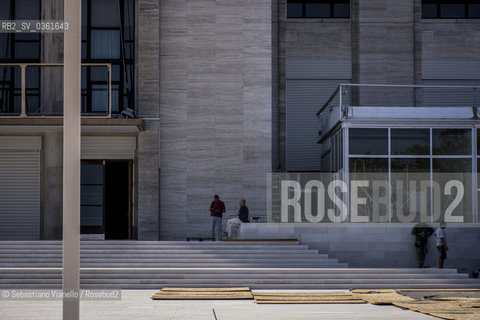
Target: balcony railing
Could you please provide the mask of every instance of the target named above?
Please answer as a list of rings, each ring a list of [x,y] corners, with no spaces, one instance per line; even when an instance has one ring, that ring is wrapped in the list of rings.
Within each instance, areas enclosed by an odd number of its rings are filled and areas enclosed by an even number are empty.
[[[0,118],[7,118],[18,117],[22,118],[43,117],[63,117],[63,63],[0,63]],[[112,113],[112,69],[110,63],[82,63],[81,112],[83,117],[110,118]]]

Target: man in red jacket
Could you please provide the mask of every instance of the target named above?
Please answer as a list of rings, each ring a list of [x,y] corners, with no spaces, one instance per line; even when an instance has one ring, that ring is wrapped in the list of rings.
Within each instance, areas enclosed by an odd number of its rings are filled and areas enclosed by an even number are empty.
[[[224,202],[220,200],[218,195],[214,195],[214,200],[211,204],[210,208],[211,218],[210,222],[211,238],[215,239],[215,241],[221,241],[222,237],[222,214],[226,211]]]

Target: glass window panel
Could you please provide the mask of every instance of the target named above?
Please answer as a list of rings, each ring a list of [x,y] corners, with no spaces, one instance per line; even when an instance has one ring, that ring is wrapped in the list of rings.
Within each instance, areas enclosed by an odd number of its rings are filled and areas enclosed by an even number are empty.
[[[36,20],[40,18],[40,1],[38,0],[15,0],[15,19],[20,20]]]
[[[331,16],[330,9],[330,4],[328,3],[307,3],[305,8],[306,12],[305,11],[305,16],[309,18],[327,18]]]
[[[15,58],[18,59],[39,59],[39,44],[34,42],[16,42],[15,45]]]
[[[111,92],[112,98],[112,112],[116,112],[120,111],[119,100],[119,85],[112,85],[112,94]]]
[[[369,182],[368,186],[364,186],[357,189],[358,196],[362,198],[366,198],[366,205],[358,205],[358,216],[369,216],[369,221],[378,222],[386,217],[388,221],[387,210],[387,206],[379,204],[379,197],[386,197],[387,190],[386,186],[388,179],[388,159],[384,158],[349,158],[349,176],[351,181],[358,180],[365,180]],[[382,181],[385,188],[379,187],[378,189],[373,187],[373,181]]]
[[[16,113],[20,113],[21,109],[21,97],[20,95],[16,95],[14,98],[14,112]]]
[[[130,105],[129,100],[129,96],[125,95],[123,97],[123,108],[129,108],[133,109],[133,107],[134,106]]]
[[[103,226],[103,207],[101,206],[82,206],[81,209],[81,214],[80,218],[81,226]]]
[[[430,154],[430,129],[391,129],[391,155],[426,155]]]
[[[82,66],[81,71],[82,90],[86,89],[87,83],[87,73],[88,67]]]
[[[120,30],[92,30],[91,33],[92,40],[91,41],[91,59],[120,59]]]
[[[134,26],[134,17],[135,13],[134,8],[134,0],[125,0],[124,3],[124,25],[125,27]]]
[[[128,80],[129,88],[131,89],[133,85],[133,81],[132,77],[134,70],[133,65],[131,64],[127,64],[126,67],[127,76]]]
[[[21,72],[20,68],[15,68],[15,73],[14,77],[15,89],[18,89],[18,94],[20,94],[21,84]]]
[[[480,158],[478,158],[477,161],[477,186],[480,186]],[[477,208],[480,208],[480,189],[479,191],[477,187],[478,194],[477,192]],[[477,215],[476,220],[477,222],[480,221],[480,210],[477,210],[475,213],[476,217]]]
[[[465,5],[463,4],[450,3],[446,4],[440,4],[440,14],[442,18],[464,18],[465,16]]]
[[[353,155],[386,155],[388,152],[388,129],[378,129],[356,128],[349,128],[349,153]]]
[[[424,3],[423,5],[422,3],[422,18],[437,18],[437,4]]]
[[[91,23],[92,27],[120,27],[120,17],[119,0],[96,0],[91,2]]]
[[[92,85],[92,112],[107,112],[108,110],[108,86],[106,85]],[[112,91],[112,97],[113,95],[113,89]]]
[[[91,75],[91,81],[99,81],[108,82],[108,68],[106,67],[100,66],[96,66],[94,67],[90,67],[90,73],[91,71],[90,77]]]
[[[290,18],[301,18],[303,15],[303,5],[300,3],[288,3],[287,6],[287,17]]]
[[[81,166],[81,184],[103,184],[103,165],[101,164],[89,164],[83,163]]]
[[[87,96],[85,91],[83,91],[81,98],[81,111],[82,113],[86,113],[88,112],[87,109]]]
[[[0,33],[0,59],[9,59],[11,55],[11,35],[6,33]]]
[[[36,66],[30,66],[26,68],[26,75],[25,73],[26,79],[26,88],[39,88],[40,71],[40,67]],[[46,71],[51,71],[51,69],[49,70],[43,70]]]
[[[41,111],[40,98],[38,94],[36,95],[27,95],[26,98],[26,109],[28,113],[40,113],[42,110]]]
[[[0,3],[0,20],[11,20],[10,9],[10,0],[1,0]]]
[[[419,222],[421,218],[430,220],[430,212],[428,190],[426,193],[423,184],[430,182],[430,159],[391,159],[392,172],[390,176],[391,178],[391,201],[392,209],[391,222]]]
[[[112,65],[111,71],[112,73],[112,82],[119,81],[120,81],[120,73],[124,71],[122,70],[120,65]]]
[[[86,31],[85,33],[85,39],[83,31],[84,29],[86,30],[87,28],[88,9],[88,2],[87,0],[83,0],[82,3],[82,40],[86,40]]]
[[[432,161],[432,166],[433,172],[442,173],[471,173],[472,169],[472,162],[471,158],[460,158],[462,159],[454,158],[434,158]]]
[[[40,34],[38,33],[16,33],[15,36],[15,41],[21,42],[24,40],[29,40],[27,41],[34,40],[39,41],[40,39]]]
[[[0,82],[9,81],[11,77],[12,68],[14,68],[11,66],[0,66]]]
[[[480,128],[477,128],[477,154],[480,155]]]
[[[133,59],[134,57],[134,45],[131,43],[126,43],[124,44],[125,50],[125,59]]]
[[[82,185],[81,188],[81,204],[84,205],[103,205],[103,186],[101,185]]]
[[[403,173],[430,172],[430,159],[426,158],[391,158],[391,171],[398,173]]]
[[[469,18],[480,18],[480,3],[476,4],[469,4],[468,7],[468,14]]]
[[[469,155],[472,153],[471,140],[471,129],[432,129],[432,147],[434,155]]]
[[[350,5],[347,3],[335,3],[334,6],[334,17],[339,18],[349,18],[350,14]]]
[[[134,41],[134,27],[124,27],[124,37],[125,41]]]
[[[472,159],[470,158],[455,159],[449,158],[435,158],[432,160],[433,174],[432,179],[439,185],[440,201],[440,221],[444,220],[444,215],[448,207],[452,205],[453,201],[457,198],[457,188],[452,188],[452,194],[446,194],[444,191],[446,184],[455,180],[459,181],[463,184],[464,192],[461,202],[457,205],[452,207],[453,209],[452,216],[463,217],[464,222],[472,222],[472,169]],[[439,202],[434,199],[434,204]]]
[[[87,44],[83,42],[82,41],[81,50],[81,57],[82,61],[83,59],[87,59],[88,57]]]
[[[388,170],[388,159],[384,158],[349,158],[349,171],[352,173],[386,173]]]
[[[12,90],[11,86],[7,83],[1,83],[0,81],[0,112],[8,112],[10,109],[12,103],[11,98],[11,94]]]

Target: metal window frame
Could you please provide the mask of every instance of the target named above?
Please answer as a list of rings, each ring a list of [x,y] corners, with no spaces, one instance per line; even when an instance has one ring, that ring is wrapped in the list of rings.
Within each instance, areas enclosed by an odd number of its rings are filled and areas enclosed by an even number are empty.
[[[428,20],[437,19],[446,20],[451,19],[449,20],[454,20],[458,19],[460,20],[471,19],[473,20],[480,19],[480,17],[471,17],[469,13],[469,4],[480,4],[480,1],[476,0],[471,0],[455,1],[457,2],[446,0],[421,0],[421,19]],[[458,4],[464,6],[464,17],[443,17],[441,13],[441,6],[445,4]],[[423,17],[423,4],[432,4],[436,5],[436,17]]]
[[[35,115],[29,115],[26,111],[26,68],[30,66],[47,66],[62,67],[65,65],[62,63],[0,63],[1,67],[7,66],[20,67],[21,73],[21,111],[19,115],[0,115],[0,118],[63,118],[63,116]],[[111,67],[111,63],[82,63],[81,66],[87,66],[106,67],[108,71],[108,81],[107,85],[108,95],[108,110],[107,114],[103,115],[82,115],[82,118],[111,118],[112,111],[112,107],[111,102],[112,101],[111,92],[112,88],[111,83],[111,76],[112,72]]]
[[[400,125],[393,127],[385,124],[369,125],[369,127],[363,124],[344,123],[344,129],[346,134],[344,136],[344,153],[345,155],[344,168],[345,181],[349,190],[345,203],[348,209],[348,216],[347,221],[349,221],[350,216],[350,195],[349,160],[352,158],[370,158],[383,159],[387,158],[388,162],[388,189],[389,203],[387,207],[390,224],[393,211],[391,196],[392,191],[391,182],[391,160],[402,158],[412,159],[416,158],[429,159],[429,171],[430,183],[433,183],[433,159],[471,159],[471,184],[472,190],[477,190],[477,192],[472,192],[471,198],[472,204],[471,208],[472,222],[467,223],[478,223],[480,218],[477,212],[478,202],[480,198],[478,184],[477,162],[480,158],[476,149],[478,144],[477,137],[478,127],[456,125],[452,126],[424,125],[419,125],[414,128]],[[388,129],[388,155],[373,155],[351,154],[349,152],[348,143],[349,145],[350,128],[384,129]],[[429,155],[391,155],[391,128],[406,129],[429,129],[430,137]],[[433,129],[447,129],[446,128],[471,129],[471,155],[433,155]],[[430,206],[430,216],[433,220],[433,206]],[[433,203],[433,194],[430,192],[430,203]]]
[[[287,0],[285,3],[285,18],[294,20],[317,19],[351,19],[351,1],[349,0],[337,1],[339,0]],[[330,13],[328,17],[306,17],[306,4],[330,4]],[[335,14],[334,7],[336,3],[345,3],[349,5],[349,12],[348,17],[336,17]],[[293,4],[302,4],[302,17],[288,17],[288,3]]]

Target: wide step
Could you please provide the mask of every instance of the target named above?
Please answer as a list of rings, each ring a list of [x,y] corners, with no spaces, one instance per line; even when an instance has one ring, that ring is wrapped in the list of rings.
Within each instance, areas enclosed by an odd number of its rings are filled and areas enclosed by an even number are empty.
[[[226,286],[248,286],[255,289],[335,289],[370,288],[480,288],[480,281],[468,278],[468,274],[460,274],[454,269],[378,268],[348,268],[348,265],[310,248],[296,241],[189,242],[185,241],[81,241],[81,288],[158,289],[165,286],[205,287]],[[0,241],[0,288],[61,288],[62,245],[61,241]]]

